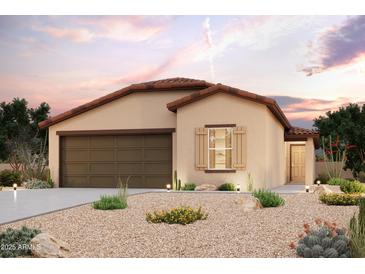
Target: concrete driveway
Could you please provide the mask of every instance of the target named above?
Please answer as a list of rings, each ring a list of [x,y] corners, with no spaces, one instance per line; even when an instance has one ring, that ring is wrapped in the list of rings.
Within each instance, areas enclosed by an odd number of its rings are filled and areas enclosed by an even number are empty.
[[[53,189],[26,190],[8,191],[0,191],[0,224],[10,223],[19,220],[24,219],[43,214],[89,203],[99,199],[100,195],[109,194],[107,195],[117,194],[118,189],[106,188],[55,188]],[[132,195],[142,193],[163,191],[158,189],[128,189],[128,195]]]

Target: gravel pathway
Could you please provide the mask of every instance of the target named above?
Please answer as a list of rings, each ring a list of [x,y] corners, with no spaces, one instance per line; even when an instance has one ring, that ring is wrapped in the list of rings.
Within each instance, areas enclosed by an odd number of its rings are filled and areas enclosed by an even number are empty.
[[[321,218],[338,224],[342,226],[347,226],[349,220],[356,210],[354,206],[341,207],[337,206],[328,206],[321,204],[315,194],[297,194],[281,195],[287,201],[284,206],[276,208],[268,208],[243,214],[241,206],[235,202],[241,194],[234,195],[230,194],[164,193],[147,193],[128,197],[129,208],[124,210],[106,211],[94,210],[90,205],[86,205],[49,214],[1,226],[0,231],[8,227],[19,227],[23,225],[41,229],[70,244],[72,257],[295,257],[295,253],[287,245],[292,241],[296,241],[298,234],[302,232],[304,222],[313,223],[316,218]],[[202,206],[209,215],[207,220],[187,225],[150,224],[145,221],[145,214],[153,210],[170,208],[179,205]]]

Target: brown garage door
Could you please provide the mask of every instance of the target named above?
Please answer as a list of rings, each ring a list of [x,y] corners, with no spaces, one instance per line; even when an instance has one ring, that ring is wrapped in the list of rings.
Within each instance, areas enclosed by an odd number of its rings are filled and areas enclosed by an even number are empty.
[[[117,187],[119,177],[125,182],[127,177],[131,175],[128,186],[132,188],[164,188],[167,183],[171,183],[172,175],[172,143],[171,134],[152,134],[150,135],[131,135],[109,136],[67,136],[61,137],[61,187]]]

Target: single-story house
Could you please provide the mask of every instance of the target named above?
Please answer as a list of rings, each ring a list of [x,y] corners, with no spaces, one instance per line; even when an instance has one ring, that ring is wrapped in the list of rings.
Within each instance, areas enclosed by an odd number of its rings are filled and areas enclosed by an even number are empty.
[[[172,181],[175,169],[182,184],[192,182],[199,184],[221,184],[228,181],[239,185],[244,189],[248,181],[252,180],[254,188],[270,188],[293,182],[312,184],[315,176],[315,149],[319,144],[319,134],[309,129],[293,127],[275,100],[249,92],[221,84],[214,84],[201,80],[182,78],[173,78],[162,80],[134,84],[41,122],[40,127],[49,129],[49,168],[56,187],[116,187],[120,178],[125,181],[130,175],[129,187],[144,188],[163,188]]]

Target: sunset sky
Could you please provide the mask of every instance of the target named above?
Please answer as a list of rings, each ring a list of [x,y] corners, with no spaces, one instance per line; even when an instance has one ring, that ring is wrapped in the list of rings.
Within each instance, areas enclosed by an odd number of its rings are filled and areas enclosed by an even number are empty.
[[[48,16],[0,16],[0,101],[8,101],[15,97],[26,98],[32,107],[44,101],[48,102],[54,115],[126,86],[132,83],[174,77],[185,77],[205,80],[229,85],[276,99],[293,125],[311,127],[313,118],[327,111],[352,102],[363,103],[365,98],[365,16],[145,16]]]

